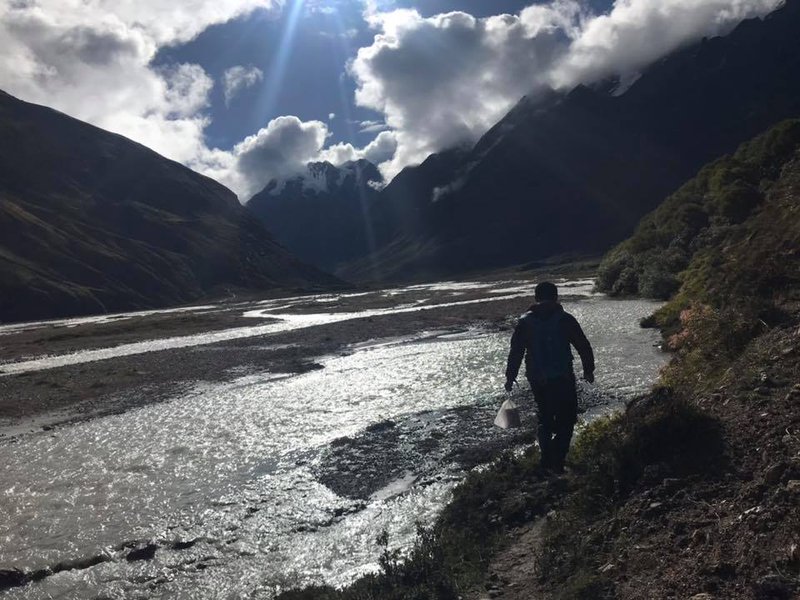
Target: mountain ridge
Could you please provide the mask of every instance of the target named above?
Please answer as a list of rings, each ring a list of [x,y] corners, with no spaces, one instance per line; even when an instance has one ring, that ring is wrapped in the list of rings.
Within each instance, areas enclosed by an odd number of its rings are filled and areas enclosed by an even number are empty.
[[[272,179],[263,190],[252,197],[246,204],[247,209],[265,224],[277,241],[305,260],[332,272],[342,263],[373,251],[375,247],[375,236],[372,213],[379,186],[383,179],[376,166],[363,158],[336,166],[328,162],[313,162],[308,164],[305,172],[284,180]]]
[[[189,302],[229,288],[251,289],[298,288],[336,285],[338,280],[302,263],[273,241],[262,225],[242,207],[232,192],[220,184],[119,135],[102,130],[46,107],[28,103],[3,92],[0,96],[0,136],[5,140],[0,151],[0,280],[0,320],[34,319],[156,307]]]

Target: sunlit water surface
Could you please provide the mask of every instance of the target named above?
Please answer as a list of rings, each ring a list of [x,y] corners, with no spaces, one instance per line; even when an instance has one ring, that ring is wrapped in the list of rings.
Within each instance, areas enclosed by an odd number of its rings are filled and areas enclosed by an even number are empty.
[[[490,427],[499,402],[509,335],[476,331],[463,334],[360,346],[351,355],[322,359],[325,369],[291,377],[250,376],[225,384],[202,384],[175,400],[26,437],[0,447],[0,568],[19,567],[28,570],[52,567],[61,561],[98,556],[111,559],[90,568],[63,571],[34,584],[5,592],[9,598],[270,598],[280,588],[314,581],[342,585],[375,568],[379,549],[375,541],[380,531],[388,530],[392,546],[406,548],[412,544],[417,523],[431,523],[464,473],[462,468],[433,451],[423,460],[404,447],[435,438],[439,447],[484,441],[511,434]],[[653,303],[589,297],[565,305],[581,321],[598,357],[597,386],[581,386],[584,404],[611,408],[647,389],[665,358],[656,348],[657,334],[638,328],[638,320],[653,311]],[[396,424],[395,442],[380,452],[393,453],[392,481],[362,498],[341,497],[320,482],[331,468],[330,442],[349,435],[355,449],[368,427],[389,420]],[[153,560],[126,562],[126,542],[158,544]],[[486,292],[501,297],[520,290],[500,287]],[[195,542],[189,549],[172,549],[173,542]],[[374,477],[367,469],[344,477]]]

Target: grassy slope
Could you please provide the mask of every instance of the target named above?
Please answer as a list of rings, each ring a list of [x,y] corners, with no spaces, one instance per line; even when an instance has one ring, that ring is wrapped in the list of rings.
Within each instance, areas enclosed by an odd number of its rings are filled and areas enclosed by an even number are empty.
[[[601,264],[598,279],[599,290],[615,295],[637,295],[666,299],[670,297],[685,283],[680,296],[685,299],[701,297],[717,300],[720,294],[739,297],[743,291],[735,281],[721,279],[716,272],[715,266],[722,263],[720,253],[727,244],[750,236],[752,232],[771,226],[766,220],[779,217],[777,211],[766,200],[785,166],[795,159],[800,138],[800,121],[795,120],[782,123],[765,134],[742,146],[733,155],[722,158],[703,168],[697,176],[682,187],[642,220],[633,236],[613,249]],[[735,276],[747,286],[752,281],[759,286],[758,291],[770,290],[776,283],[753,271],[750,264],[727,264],[726,271],[748,268],[747,277]],[[757,250],[772,251],[757,240]],[[790,236],[786,239],[789,252],[793,241]]]
[[[671,301],[656,315],[676,353],[654,393],[633,404],[624,415],[596,423],[581,434],[571,454],[573,475],[563,480],[538,480],[533,471],[534,453],[520,459],[502,458],[493,469],[469,476],[431,532],[424,532],[411,558],[403,564],[387,553],[383,561],[384,573],[362,579],[346,590],[314,589],[285,593],[280,599],[423,599],[469,597],[485,578],[493,596],[512,598],[687,598],[703,593],[712,598],[791,599],[800,591],[800,321],[800,121],[783,124],[707,168],[643,221],[635,236],[615,249],[604,262],[601,285],[614,293],[638,293],[649,272],[673,278]],[[530,562],[530,569],[510,575],[494,557],[508,547]],[[542,514],[549,513],[533,545],[520,533]]]

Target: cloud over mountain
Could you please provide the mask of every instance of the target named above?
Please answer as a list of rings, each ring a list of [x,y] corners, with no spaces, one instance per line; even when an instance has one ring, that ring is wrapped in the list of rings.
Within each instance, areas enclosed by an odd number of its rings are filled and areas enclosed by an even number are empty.
[[[380,112],[385,119],[363,124],[362,130],[377,134],[374,141],[361,149],[346,143],[330,144],[330,131],[325,123],[288,116],[275,118],[228,151],[208,147],[204,133],[210,121],[209,100],[214,83],[200,64],[179,64],[166,68],[154,66],[153,60],[160,48],[184,44],[212,25],[219,24],[259,8],[281,10],[283,0],[191,0],[177,4],[143,0],[139,2],[103,0],[17,0],[0,3],[0,38],[5,43],[0,58],[0,87],[20,98],[52,107],[142,143],[167,156],[214,177],[232,187],[244,199],[271,177],[288,175],[306,160],[329,160],[338,163],[363,157],[383,164],[382,171],[390,177],[407,165],[419,162],[432,152],[476,139],[504,115],[521,96],[550,86],[564,88],[610,74],[630,72],[686,42],[728,29],[743,18],[768,13],[781,0],[618,0],[609,15],[589,16],[577,0],[559,0],[526,8],[519,13],[479,19],[461,11],[424,18],[415,10],[380,11],[369,1],[363,16],[376,33],[371,44],[359,50],[347,69],[358,84],[356,103]],[[226,101],[265,76],[255,67],[238,66],[228,70],[221,80]],[[277,149],[278,138],[287,146]]]
[[[391,159],[395,152],[396,142],[394,132],[383,132],[361,150],[350,144],[339,143],[325,147],[330,135],[328,126],[320,121],[303,121],[293,116],[283,116],[272,120],[267,126],[238,144],[230,151],[210,150],[204,153],[197,167],[239,193],[240,199],[245,200],[263,188],[274,179],[287,179],[305,171],[308,162],[327,161],[337,165],[364,158],[376,165]]]
[[[556,0],[552,3],[530,6],[519,13],[478,19],[460,11],[426,18],[409,8],[381,13],[369,2],[366,17],[377,33],[371,46],[360,49],[349,70],[358,83],[356,99],[359,104],[385,114],[386,122],[396,133],[398,148],[392,161],[382,166],[384,173],[391,176],[408,164],[418,163],[432,152],[460,143],[474,141],[498,120],[524,95],[548,88],[568,88],[613,74],[628,73],[691,41],[726,31],[745,18],[765,14],[778,6],[781,0],[617,0],[609,15],[590,15],[576,0]]]
[[[324,145],[328,134],[328,127],[320,121],[303,122],[295,116],[284,116],[273,120],[256,134],[248,137],[234,147],[232,154],[235,160],[235,176],[242,180],[234,186],[240,189],[246,189],[248,194],[256,193],[272,179],[291,176],[302,170],[307,163],[315,159]]]

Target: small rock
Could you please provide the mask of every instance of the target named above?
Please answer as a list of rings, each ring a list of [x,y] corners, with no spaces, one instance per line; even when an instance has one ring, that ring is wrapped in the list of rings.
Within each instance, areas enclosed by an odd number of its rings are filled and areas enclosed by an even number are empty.
[[[610,572],[614,570],[616,568],[614,563],[608,563],[599,569],[600,574],[605,574]]]
[[[177,541],[172,544],[172,549],[177,550],[183,550],[191,548],[197,543],[196,538],[195,540],[181,541]]]
[[[797,544],[791,544],[788,553],[788,558],[790,563],[795,563],[800,562],[800,551]]]
[[[74,559],[70,559],[61,561],[52,567],[53,574],[65,571],[88,569],[101,563],[110,561],[111,559],[110,555],[106,552],[100,554]]]
[[[796,492],[800,491],[800,480],[790,480],[787,484],[787,490],[794,492]]]
[[[53,574],[49,568],[44,568],[33,571],[29,574],[29,578],[31,582],[36,582],[40,581]]]
[[[709,593],[700,593],[691,597],[690,600],[714,600],[714,597]]]
[[[767,373],[763,372],[760,375],[759,379],[761,384],[768,387],[773,387],[775,386],[775,382]]]
[[[746,517],[744,516],[756,515],[762,512],[764,507],[760,506],[754,506],[749,509],[745,510],[740,517],[741,518]]]
[[[708,532],[698,529],[693,532],[690,538],[691,544],[694,545],[705,544],[708,540]]]
[[[18,569],[12,569],[8,570],[4,569],[0,569],[0,590],[5,590],[10,588],[23,586],[27,583],[28,579],[25,573]]]
[[[783,474],[786,469],[786,465],[782,463],[777,464],[773,465],[766,470],[764,476],[764,481],[769,485],[776,485],[780,480]]]
[[[149,544],[141,548],[132,551],[126,556],[126,560],[130,562],[142,560],[150,560],[154,558],[157,548],[158,548],[156,544]]]

